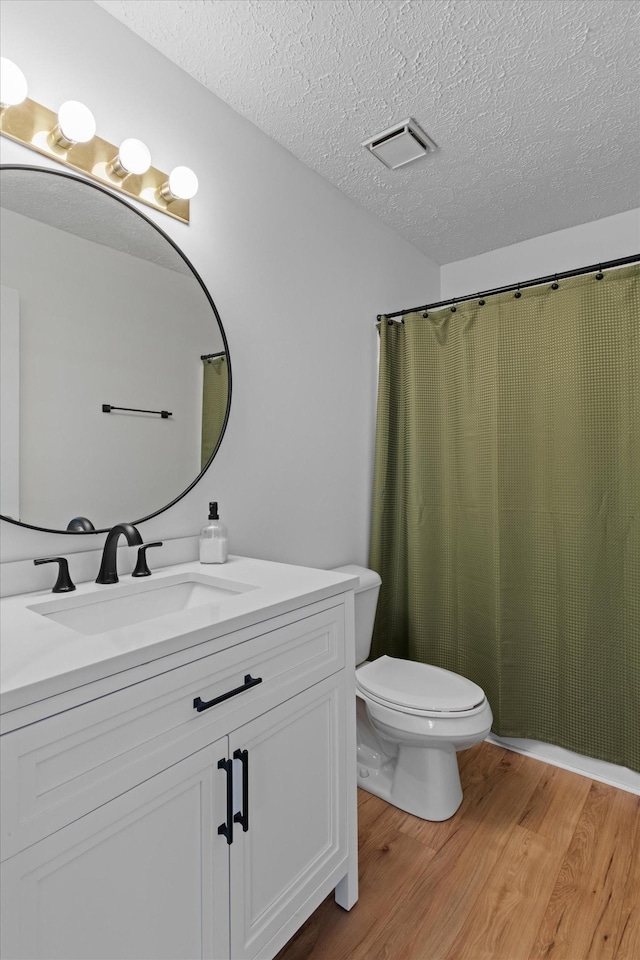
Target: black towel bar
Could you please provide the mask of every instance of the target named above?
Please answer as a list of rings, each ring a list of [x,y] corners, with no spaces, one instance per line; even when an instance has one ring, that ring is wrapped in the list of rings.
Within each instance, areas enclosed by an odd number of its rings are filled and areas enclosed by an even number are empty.
[[[108,404],[102,404],[102,411],[106,413],[110,413],[115,410],[154,414],[158,414],[164,419],[165,419],[173,415],[170,411],[162,410],[150,410],[135,408],[130,408],[115,406]]]

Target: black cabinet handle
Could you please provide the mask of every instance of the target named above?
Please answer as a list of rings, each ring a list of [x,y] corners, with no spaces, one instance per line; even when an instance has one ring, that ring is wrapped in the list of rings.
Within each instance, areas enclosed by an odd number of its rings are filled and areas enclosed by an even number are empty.
[[[226,837],[227,843],[229,846],[233,841],[233,776],[232,772],[233,768],[233,760],[222,759],[218,761],[218,769],[225,770],[227,778],[226,783],[226,821],[219,825],[218,830],[218,834]]]
[[[244,683],[240,686],[229,691],[209,701],[203,701],[199,696],[194,699],[193,706],[199,713],[217,704],[235,696],[247,690],[256,685],[262,683],[262,678],[252,678],[250,674],[246,674],[244,679]]]
[[[244,750],[236,749],[233,754],[233,759],[241,760],[243,768],[242,780],[243,806],[243,813],[237,812],[234,816],[234,822],[238,823],[242,826],[243,832],[247,832],[249,827],[248,814],[248,780],[249,776],[248,751]]]

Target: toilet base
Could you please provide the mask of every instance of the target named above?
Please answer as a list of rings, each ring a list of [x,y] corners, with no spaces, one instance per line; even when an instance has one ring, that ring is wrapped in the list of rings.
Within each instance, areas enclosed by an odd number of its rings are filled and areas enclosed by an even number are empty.
[[[432,746],[418,747],[400,745],[395,756],[387,756],[381,764],[375,756],[368,757],[366,751],[358,750],[358,786],[413,815],[429,821],[441,822],[453,816],[460,806],[463,797],[455,748],[452,744],[437,743]]]
[[[439,717],[405,714],[378,702],[367,700],[358,690],[356,702],[358,786],[413,815],[429,821],[441,822],[453,816],[459,808],[463,796],[456,754],[481,742],[490,731],[492,720],[491,709],[486,701],[476,710],[457,717]]]

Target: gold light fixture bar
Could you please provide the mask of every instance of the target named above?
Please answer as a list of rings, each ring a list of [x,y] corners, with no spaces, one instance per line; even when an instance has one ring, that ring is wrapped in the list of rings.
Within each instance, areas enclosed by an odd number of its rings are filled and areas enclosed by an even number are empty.
[[[119,153],[119,148],[95,135],[89,142],[72,143],[67,149],[59,145],[52,134],[58,123],[57,114],[27,97],[21,104],[3,107],[0,114],[0,134],[83,174],[117,192],[125,194],[188,225],[190,209],[189,200],[178,198],[166,200],[169,175],[151,166],[144,174],[129,173],[122,177],[115,172],[113,165]]]

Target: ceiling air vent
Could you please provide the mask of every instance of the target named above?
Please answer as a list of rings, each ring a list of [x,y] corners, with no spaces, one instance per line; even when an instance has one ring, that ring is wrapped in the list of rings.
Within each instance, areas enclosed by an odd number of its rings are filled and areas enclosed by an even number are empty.
[[[413,119],[410,118],[363,142],[362,145],[372,153],[389,169],[396,169],[437,150],[436,144],[430,139]]]

